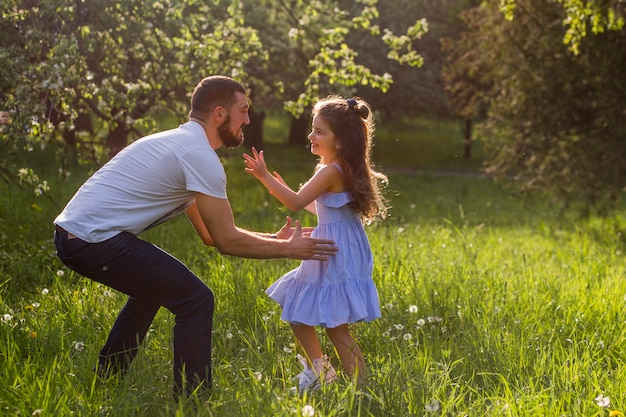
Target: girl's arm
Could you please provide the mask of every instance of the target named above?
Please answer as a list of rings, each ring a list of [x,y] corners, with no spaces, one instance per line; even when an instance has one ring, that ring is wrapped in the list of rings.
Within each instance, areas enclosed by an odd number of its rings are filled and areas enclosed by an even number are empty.
[[[317,215],[317,212],[316,207],[314,201],[310,203],[304,208],[304,209],[314,215]],[[286,183],[282,177],[277,171],[273,171],[273,176],[282,184],[290,189],[291,189]]]
[[[326,166],[320,169],[296,192],[287,186],[279,175],[278,176],[270,174],[265,163],[263,151],[257,152],[255,148],[252,148],[253,156],[244,154],[246,167],[245,171],[250,173],[256,177],[268,190],[277,199],[290,210],[297,211],[310,206],[316,198],[326,191],[337,181],[341,179],[340,174],[337,168],[333,166]]]

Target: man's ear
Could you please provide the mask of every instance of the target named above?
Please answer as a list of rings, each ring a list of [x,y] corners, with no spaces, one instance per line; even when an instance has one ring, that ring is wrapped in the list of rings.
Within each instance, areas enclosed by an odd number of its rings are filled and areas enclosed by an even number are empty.
[[[218,122],[219,123],[221,123],[226,117],[227,113],[225,108],[219,105],[215,107],[213,111],[213,115]]]

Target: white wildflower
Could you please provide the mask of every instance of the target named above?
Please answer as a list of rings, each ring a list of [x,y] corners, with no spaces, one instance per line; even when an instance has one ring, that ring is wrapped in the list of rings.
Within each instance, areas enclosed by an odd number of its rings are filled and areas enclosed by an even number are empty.
[[[313,417],[315,414],[315,410],[313,406],[311,405],[305,405],[302,409],[302,416],[307,417]]]
[[[426,404],[425,408],[427,412],[437,412],[440,408],[440,402],[437,400],[433,400]]]
[[[411,313],[417,313],[418,311],[418,307],[415,305],[410,305],[408,311]]]
[[[600,407],[604,408],[608,408],[610,405],[610,398],[607,396],[600,395],[595,398],[595,400],[596,404]]]

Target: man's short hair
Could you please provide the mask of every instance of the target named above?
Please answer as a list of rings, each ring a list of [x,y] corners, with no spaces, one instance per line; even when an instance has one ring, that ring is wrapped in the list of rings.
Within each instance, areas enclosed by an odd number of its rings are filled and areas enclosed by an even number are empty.
[[[246,94],[246,90],[240,83],[229,77],[217,75],[204,78],[196,87],[191,98],[191,110],[188,117],[196,117],[202,119],[209,114],[218,106],[229,108],[236,102],[236,92]]]

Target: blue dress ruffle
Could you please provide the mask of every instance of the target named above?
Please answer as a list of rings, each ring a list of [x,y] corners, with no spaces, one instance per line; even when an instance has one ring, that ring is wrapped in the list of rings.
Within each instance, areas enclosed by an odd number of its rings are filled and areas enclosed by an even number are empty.
[[[351,200],[351,196],[348,192],[337,193],[325,192],[315,202],[318,220],[318,225],[313,231],[310,237],[332,239],[340,251],[326,261],[305,260],[295,269],[282,276],[267,289],[266,293],[282,307],[282,320],[292,323],[331,328],[344,324],[373,320],[381,316],[377,290],[372,278],[373,258],[368,239],[359,216],[348,204]]]

